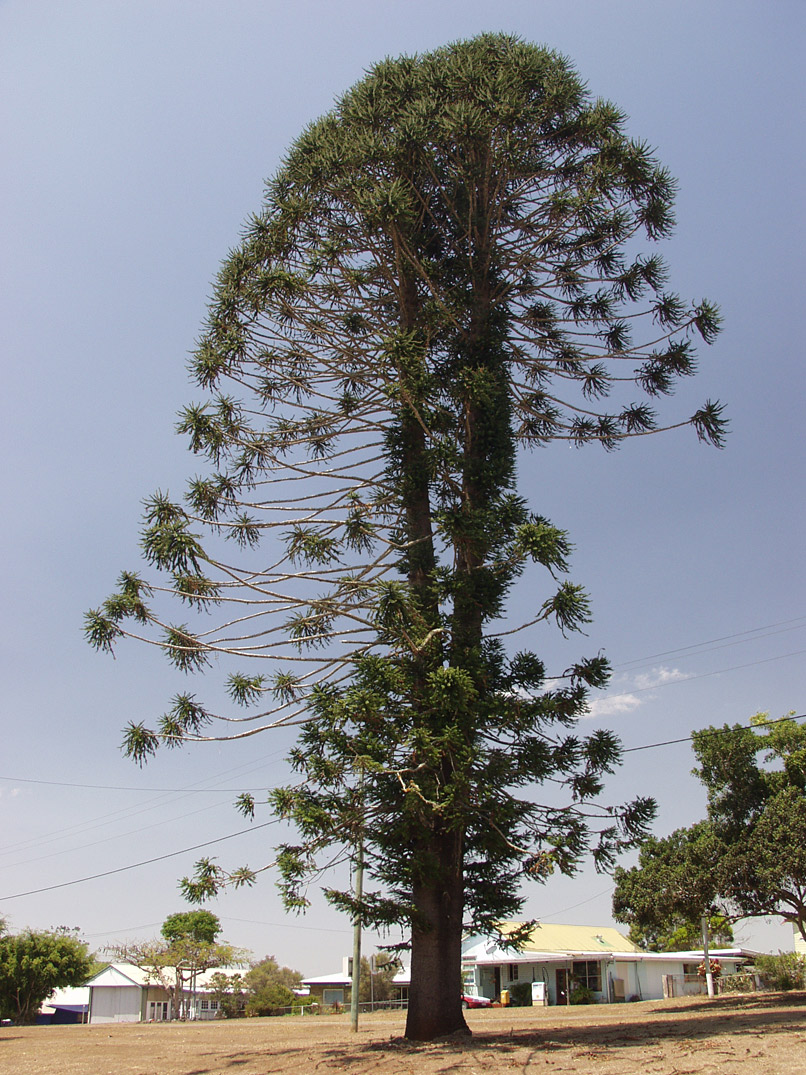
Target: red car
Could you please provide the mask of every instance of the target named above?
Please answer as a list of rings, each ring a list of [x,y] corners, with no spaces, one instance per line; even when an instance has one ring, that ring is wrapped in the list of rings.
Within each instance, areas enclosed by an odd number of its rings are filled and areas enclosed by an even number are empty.
[[[475,1008],[486,1008],[492,1006],[492,1001],[485,997],[466,994],[462,994],[462,1009]]]

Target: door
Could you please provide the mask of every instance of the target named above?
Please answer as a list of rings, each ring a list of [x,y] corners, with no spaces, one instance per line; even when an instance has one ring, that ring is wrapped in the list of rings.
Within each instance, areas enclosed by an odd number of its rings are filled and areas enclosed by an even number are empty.
[[[168,1002],[155,1002],[151,1001],[148,1006],[149,1009],[148,1014],[149,1021],[156,1022],[168,1021],[169,1017],[168,1008]]]
[[[566,969],[556,969],[556,1004],[560,1005],[564,1005],[568,1003],[568,973]]]
[[[494,967],[494,1000],[500,1000],[501,988],[501,971],[500,967]]]

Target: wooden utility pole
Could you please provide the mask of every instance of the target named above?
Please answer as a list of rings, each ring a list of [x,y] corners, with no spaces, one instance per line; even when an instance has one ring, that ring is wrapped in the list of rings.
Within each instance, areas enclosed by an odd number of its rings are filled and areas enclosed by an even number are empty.
[[[360,913],[356,913],[354,924],[353,951],[352,964],[351,1011],[351,1030],[356,1033],[358,1029],[361,950],[361,939],[362,921]],[[358,834],[355,858],[354,881],[354,894],[357,901],[361,900],[363,893],[363,825]],[[363,812],[363,781],[364,777],[362,769],[360,784],[360,807]]]

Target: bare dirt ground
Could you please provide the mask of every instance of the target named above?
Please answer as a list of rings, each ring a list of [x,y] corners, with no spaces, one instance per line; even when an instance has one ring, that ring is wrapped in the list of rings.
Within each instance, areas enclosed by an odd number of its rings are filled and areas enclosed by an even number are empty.
[[[804,1075],[806,1071],[806,992],[715,998],[692,998],[599,1007],[494,1009],[466,1012],[474,1038],[415,1045],[401,1040],[405,1018],[398,1012],[362,1016],[358,1035],[351,1033],[347,1016],[259,1019],[187,1024],[104,1024],[0,1029],[0,1072],[21,1075],[256,1075],[329,1075],[342,1072],[352,1075],[474,1075],[481,1072],[570,1073],[577,1075],[698,1075]]]

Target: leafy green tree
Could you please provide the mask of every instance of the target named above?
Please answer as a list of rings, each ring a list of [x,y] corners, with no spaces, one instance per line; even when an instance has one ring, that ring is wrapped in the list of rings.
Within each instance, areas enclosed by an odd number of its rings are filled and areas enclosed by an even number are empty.
[[[708,814],[715,833],[724,845],[718,871],[720,892],[737,918],[776,915],[793,924],[806,941],[806,728],[790,717],[773,722],[766,712],[751,717],[750,727],[738,725],[704,729],[694,735],[694,748],[700,767],[694,770],[708,791]]]
[[[696,950],[702,948],[703,940],[701,918],[685,920],[677,916],[670,916],[669,923],[665,929],[631,925],[628,935],[631,941],[644,950],[664,952]],[[719,948],[732,946],[734,942],[734,935],[731,923],[721,914],[708,915],[708,928],[709,944]]]
[[[252,964],[244,979],[247,986],[253,990],[258,990],[269,984],[277,983],[290,990],[300,986],[303,978],[302,973],[285,966],[280,966],[274,956],[267,956],[258,962]]]
[[[651,950],[664,950],[676,931],[682,928],[684,935],[701,936],[701,916],[712,914],[720,892],[716,868],[723,850],[709,823],[704,822],[687,829],[679,829],[664,839],[649,837],[642,845],[637,866],[630,869],[617,867],[614,873],[613,913],[616,920],[630,924],[630,937],[636,943]]]
[[[359,991],[359,999],[363,1002],[383,1002],[391,999],[394,989],[392,982],[400,967],[400,961],[386,952],[378,952],[371,961],[363,956],[361,960],[361,969]]]
[[[221,925],[217,916],[207,910],[195,910],[186,912],[179,912],[168,916],[161,928],[161,933],[166,942],[173,943],[180,940],[187,939],[207,944],[214,944],[217,937],[221,932]]]
[[[707,300],[689,306],[666,287],[667,272],[660,256],[637,251],[641,236],[653,242],[671,232],[674,182],[642,143],[627,138],[620,110],[591,96],[564,57],[504,35],[489,34],[423,55],[381,62],[296,142],[267,192],[266,203],[223,268],[192,370],[207,398],[184,409],[178,426],[211,469],[191,482],[183,503],[160,491],[147,502],[142,550],[162,582],[124,571],[118,590],[86,619],[89,642],[109,652],[122,636],[148,637],[184,672],[226,668],[229,699],[242,709],[218,711],[188,691],[178,694],[156,727],[129,724],[123,747],[140,764],[162,745],[252,736],[271,727],[302,724],[292,787],[272,789],[267,799],[301,834],[277,855],[288,907],[302,909],[323,852],[331,862],[351,859],[363,843],[368,886],[360,901],[351,890],[325,890],[333,904],[381,929],[401,923],[411,931],[412,980],[406,1034],[420,1040],[466,1028],[461,1010],[460,949],[464,925],[487,931],[522,908],[521,881],[573,870],[590,850],[600,868],[643,833],[654,807],[645,799],[618,808],[596,801],[619,758],[619,741],[605,730],[581,737],[574,728],[592,689],[607,682],[608,664],[599,654],[552,675],[537,655],[516,642],[549,621],[570,632],[589,622],[588,597],[567,575],[571,548],[567,534],[529,507],[516,488],[517,454],[557,440],[612,448],[660,428],[654,402],[696,371],[694,337],[710,342],[719,330],[718,313]],[[256,878],[248,866],[229,871],[205,858],[184,890],[192,900]],[[504,624],[507,594],[532,565],[545,571],[526,623]],[[670,424],[693,427],[700,439],[720,444],[724,427],[719,404],[710,403]],[[239,807],[251,817],[257,801],[244,794]],[[185,605],[180,621],[170,612],[171,598]],[[226,538],[243,549],[234,564]]]
[[[777,915],[796,926],[806,941],[806,729],[790,717],[772,722],[766,712],[752,717],[749,725],[710,727],[693,734],[694,751],[700,766],[694,770],[708,792],[708,818],[665,839],[649,838],[642,846],[638,865],[630,870],[616,868],[613,914],[653,946],[687,924],[692,930],[700,915],[715,912],[728,919]]]
[[[209,983],[213,991],[212,995],[217,1004],[219,1014],[226,1018],[236,1018],[245,1015],[247,999],[244,989],[243,975],[239,973],[229,975],[223,972],[217,972],[210,976]]]
[[[83,984],[90,975],[92,960],[86,945],[70,930],[58,929],[50,931],[36,931],[28,930],[16,935],[5,934],[0,937],[0,1017],[9,1018],[19,1024],[33,1023],[42,1004],[55,989]]]
[[[290,1006],[304,1002],[304,998],[297,997],[293,991],[302,981],[302,974],[285,966],[281,967],[274,956],[268,956],[259,962],[251,966],[244,976],[244,983],[247,992],[246,1011],[248,1015],[270,1015],[279,1014]]]

